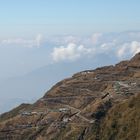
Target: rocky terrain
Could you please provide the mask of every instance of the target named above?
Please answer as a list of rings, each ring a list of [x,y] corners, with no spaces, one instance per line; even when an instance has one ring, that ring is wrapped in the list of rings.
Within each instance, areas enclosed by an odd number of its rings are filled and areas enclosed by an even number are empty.
[[[14,109],[9,112],[5,113],[0,116],[0,140],[140,140],[140,52],[129,61],[124,61],[119,63],[115,65],[98,68],[94,70],[89,70],[81,72],[75,74],[70,78],[65,79],[61,81],[51,88],[43,97],[33,104],[22,104],[18,107]]]

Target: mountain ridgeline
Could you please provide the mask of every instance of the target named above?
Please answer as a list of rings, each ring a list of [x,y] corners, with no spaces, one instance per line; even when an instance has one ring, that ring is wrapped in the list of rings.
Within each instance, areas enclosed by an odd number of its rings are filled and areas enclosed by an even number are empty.
[[[115,65],[107,66],[95,69],[96,70],[88,70],[80,72],[75,74],[70,78],[65,79],[59,82],[50,89],[43,97],[38,100],[33,104],[22,104],[18,107],[10,111],[5,113],[0,116],[0,140],[140,140],[140,53],[137,53],[132,59],[127,61],[123,61]]]

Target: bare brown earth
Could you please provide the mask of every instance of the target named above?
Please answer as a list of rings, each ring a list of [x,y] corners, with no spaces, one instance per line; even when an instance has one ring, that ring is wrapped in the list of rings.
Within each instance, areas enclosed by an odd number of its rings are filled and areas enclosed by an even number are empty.
[[[5,113],[0,116],[0,140],[140,140],[140,53],[139,53],[129,61],[124,61],[119,63],[114,66],[107,66],[93,70],[89,70],[81,72],[75,74],[70,78],[65,79],[61,81],[51,88],[43,97],[33,104],[23,104],[9,112]]]

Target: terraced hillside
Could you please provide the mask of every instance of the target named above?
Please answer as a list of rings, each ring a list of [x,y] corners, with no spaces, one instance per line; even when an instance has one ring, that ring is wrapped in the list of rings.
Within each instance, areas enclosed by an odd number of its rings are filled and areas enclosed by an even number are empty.
[[[51,88],[43,97],[33,104],[23,104],[9,112],[1,115],[0,118],[0,140],[140,140],[140,53],[139,53],[129,61],[124,61],[119,63],[114,66],[108,66],[100,68],[93,70],[88,70],[75,74],[70,78],[65,79],[61,81]]]

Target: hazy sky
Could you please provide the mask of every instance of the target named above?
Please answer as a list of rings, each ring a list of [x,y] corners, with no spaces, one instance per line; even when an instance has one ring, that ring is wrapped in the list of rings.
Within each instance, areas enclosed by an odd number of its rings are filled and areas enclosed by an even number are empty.
[[[94,32],[105,32],[133,30],[140,30],[140,1],[138,0],[4,0],[0,2],[0,30],[1,32],[0,37],[13,36],[21,36],[25,37],[40,33],[47,35],[58,34],[86,34]]]
[[[0,2],[0,64],[1,68],[0,73],[0,77],[6,77],[3,75],[11,76],[18,75],[18,72],[21,75],[39,67],[46,65],[49,63],[58,62],[66,59],[73,61],[80,58],[81,55],[88,56],[89,51],[93,52],[92,55],[96,53],[102,52],[100,48],[103,46],[107,46],[109,49],[109,51],[114,50],[118,48],[122,48],[126,46],[130,47],[132,43],[133,49],[130,54],[132,54],[139,51],[139,41],[140,33],[138,32],[140,29],[140,1],[138,0],[4,0]],[[124,59],[124,53],[125,49],[122,49],[121,55]],[[125,31],[132,31],[130,32],[123,32]],[[138,42],[134,44],[133,42]]]
[[[98,66],[113,64],[122,60],[130,58],[140,51],[140,0],[1,0],[0,3],[0,102],[0,106],[5,112],[5,104],[9,106],[13,107],[16,99],[22,97],[24,100],[41,97],[44,93],[44,89],[46,90],[47,86],[53,86],[48,84],[51,78],[52,83],[56,83],[56,77],[59,76],[59,80],[69,76],[70,73],[87,69],[92,69]],[[67,65],[71,64],[69,69],[65,70]],[[46,78],[44,80],[43,78],[45,74]],[[11,100],[12,100],[12,104],[10,105]],[[52,67],[54,71],[51,71]],[[15,98],[13,102],[12,98]]]

